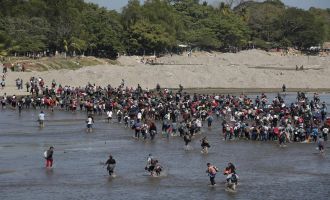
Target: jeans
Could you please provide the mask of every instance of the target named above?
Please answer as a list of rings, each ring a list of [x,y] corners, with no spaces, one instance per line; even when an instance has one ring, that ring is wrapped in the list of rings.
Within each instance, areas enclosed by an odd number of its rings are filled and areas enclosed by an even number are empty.
[[[210,176],[210,179],[211,185],[215,185],[215,176]]]
[[[140,137],[140,130],[135,130],[135,137],[138,138]]]

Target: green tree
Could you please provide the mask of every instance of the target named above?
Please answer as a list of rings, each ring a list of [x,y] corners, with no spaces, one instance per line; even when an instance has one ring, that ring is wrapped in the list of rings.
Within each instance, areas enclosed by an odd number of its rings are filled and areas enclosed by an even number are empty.
[[[322,21],[317,21],[315,17],[310,12],[295,8],[288,8],[284,14],[281,18],[281,27],[283,31],[282,37],[287,38],[291,43],[293,45],[301,49],[306,49],[312,46],[318,45],[322,43],[324,39],[325,30]]]
[[[10,50],[20,53],[29,52],[36,52],[45,50],[47,46],[47,35],[49,32],[49,25],[46,19],[44,18],[32,17],[34,18],[25,19],[18,17],[13,18],[9,17],[10,18],[6,18],[5,26],[5,30],[13,41],[20,45]]]
[[[221,17],[221,18],[218,22],[216,28],[217,28],[216,32],[217,36],[223,45],[222,46],[223,48],[234,47],[240,48],[245,46],[248,44],[249,38],[249,28],[241,18],[237,18],[237,16],[233,14],[226,14],[225,16]]]
[[[258,47],[272,47],[268,45],[271,44],[276,43],[281,40],[282,34],[282,30],[280,26],[280,20],[281,16],[285,13],[285,5],[281,1],[277,0],[269,0],[260,3],[258,2],[244,2],[236,7],[234,10],[238,14],[247,22],[249,27],[251,31],[251,38]]]
[[[132,26],[131,35],[136,41],[136,42],[140,44],[140,48],[136,51],[140,54],[144,52],[151,53],[155,51],[158,52],[163,52],[165,48],[169,48],[175,44],[175,38],[166,32],[164,27],[160,25],[154,24],[152,24],[145,20],[142,20],[137,22]]]

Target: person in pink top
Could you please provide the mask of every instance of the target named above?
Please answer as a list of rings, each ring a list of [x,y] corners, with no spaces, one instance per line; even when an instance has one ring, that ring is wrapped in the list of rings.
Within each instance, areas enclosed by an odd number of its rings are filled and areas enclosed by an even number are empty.
[[[211,163],[207,163],[207,168],[206,173],[208,173],[209,178],[210,176],[210,181],[212,186],[216,185],[215,181],[215,177],[218,170],[215,166],[210,164]]]

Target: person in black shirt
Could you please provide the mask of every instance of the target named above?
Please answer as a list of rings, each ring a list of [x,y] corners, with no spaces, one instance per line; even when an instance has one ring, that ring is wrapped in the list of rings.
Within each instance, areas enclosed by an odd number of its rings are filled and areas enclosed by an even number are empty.
[[[108,160],[106,161],[105,165],[107,165],[107,169],[109,173],[109,174],[111,177],[114,172],[114,170],[116,163],[115,159],[111,156],[113,155],[110,155]]]
[[[51,146],[44,154],[46,161],[46,168],[51,168],[53,165],[53,159],[54,147]]]
[[[206,137],[203,137],[202,141],[201,139],[201,145],[202,149],[201,153],[208,153],[208,148],[210,148],[210,145]]]

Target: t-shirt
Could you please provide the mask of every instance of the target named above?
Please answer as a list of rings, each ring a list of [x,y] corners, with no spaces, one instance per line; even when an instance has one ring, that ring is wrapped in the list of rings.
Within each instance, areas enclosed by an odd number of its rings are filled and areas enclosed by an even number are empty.
[[[107,116],[111,118],[113,113],[111,112],[113,111],[108,111],[107,114]]]
[[[153,164],[154,161],[152,160],[154,160],[152,156],[149,156],[147,160],[147,165],[149,165],[149,166]]]
[[[87,120],[87,124],[92,124],[92,120],[93,122],[92,118],[89,117]]]
[[[47,155],[46,159],[53,159],[53,150],[47,150],[46,156]]]
[[[116,163],[115,159],[111,158],[112,159],[108,159],[106,163],[108,165],[112,164],[116,164]]]
[[[44,121],[45,119],[45,114],[44,113],[40,113],[39,116],[39,120]]]

